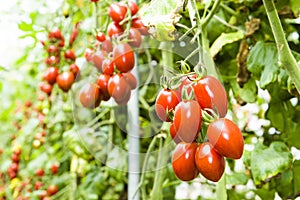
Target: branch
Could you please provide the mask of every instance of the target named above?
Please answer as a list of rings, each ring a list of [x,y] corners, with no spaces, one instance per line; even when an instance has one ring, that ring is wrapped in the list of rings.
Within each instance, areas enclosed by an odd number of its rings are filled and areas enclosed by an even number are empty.
[[[268,17],[277,46],[279,57],[279,65],[284,68],[285,68],[287,73],[291,78],[291,79],[294,83],[297,90],[300,94],[300,68],[297,63],[297,62],[290,49],[283,30],[277,11],[274,3],[273,0],[263,0],[263,3]]]

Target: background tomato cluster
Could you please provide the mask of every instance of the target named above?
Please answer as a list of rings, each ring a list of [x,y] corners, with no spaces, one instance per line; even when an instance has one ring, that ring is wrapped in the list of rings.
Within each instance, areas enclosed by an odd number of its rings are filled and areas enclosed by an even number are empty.
[[[299,196],[300,186],[299,139],[299,94],[286,70],[278,65],[278,52],[263,2],[258,0],[188,1],[186,5],[177,5],[178,1],[166,0],[138,1],[138,8],[131,2],[68,0],[58,2],[30,0],[30,5],[20,0],[15,6],[8,2],[9,9],[1,15],[10,14],[13,7],[18,16],[17,25],[21,33],[19,40],[24,42],[20,55],[15,57],[15,62],[10,65],[3,64],[0,68],[0,117],[1,121],[0,164],[0,199],[127,199],[132,182],[128,179],[129,173],[128,153],[129,145],[128,123],[131,117],[128,113],[139,108],[139,167],[140,171],[138,188],[140,199],[272,199],[276,198],[294,199]],[[176,177],[172,165],[172,156],[180,146],[195,154],[197,144],[186,145],[173,143],[170,133],[172,129],[171,122],[161,123],[167,116],[156,115],[156,99],[162,89],[159,78],[163,75],[169,78],[192,70],[200,62],[207,67],[208,74],[218,78],[224,86],[228,102],[228,110],[219,113],[234,122],[242,132],[245,144],[242,157],[237,160],[224,158],[225,169],[219,182],[213,182],[201,176],[185,183]],[[134,87],[126,88],[132,98],[137,96],[138,104],[123,106],[117,104],[117,98],[112,98],[93,109],[94,103],[81,91],[92,91],[105,83],[110,75],[127,84],[131,83],[123,78],[132,68],[124,70],[114,64],[119,46],[125,46],[134,57],[138,93],[131,91]],[[299,61],[299,2],[295,0],[274,2],[295,60]],[[200,14],[202,30],[193,17],[195,9]],[[179,86],[188,79],[169,83],[171,87]],[[202,149],[209,149],[209,144],[203,142]],[[7,44],[15,41],[1,38]],[[91,84],[92,89],[83,90]],[[81,102],[88,102],[85,108]]]

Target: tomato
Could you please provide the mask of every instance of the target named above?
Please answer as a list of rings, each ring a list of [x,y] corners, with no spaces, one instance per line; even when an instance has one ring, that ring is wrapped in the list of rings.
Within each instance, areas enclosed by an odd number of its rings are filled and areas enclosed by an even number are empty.
[[[60,30],[61,29],[56,28],[54,29],[50,32],[49,31],[48,38],[50,40],[54,40],[52,39],[61,40],[63,39],[63,36]]]
[[[46,93],[47,95],[51,95],[52,91],[52,87],[53,89],[52,85],[51,85],[47,83],[41,83],[40,88],[40,90]]]
[[[47,68],[47,69],[43,76],[43,79],[48,82],[48,83],[52,85],[56,82],[56,78],[57,78],[59,72],[57,68],[55,67],[51,67]]]
[[[100,42],[102,42],[106,40],[106,36],[105,35],[103,32],[98,32],[96,36],[96,39]]]
[[[129,2],[128,0],[128,4],[131,12],[131,16],[133,16],[137,13],[139,9],[138,6],[134,1],[130,0]]]
[[[72,50],[68,49],[67,51],[66,49],[64,56],[66,59],[75,60],[76,60],[76,56],[74,52]]]
[[[69,42],[69,46],[73,46],[72,45],[77,37],[79,32],[79,24],[78,22],[75,26],[75,27],[72,32],[70,36]]]
[[[60,89],[61,88],[64,92],[68,92],[71,87],[73,83],[75,78],[73,73],[69,71],[65,71],[67,72],[64,72],[58,75],[56,81]]]
[[[108,91],[111,97],[113,97],[116,102],[122,102],[122,101],[127,99],[128,98],[128,94],[132,91],[131,90],[129,83],[126,80],[124,76],[121,74],[115,74],[109,79],[108,86]]]
[[[56,174],[58,172],[59,168],[58,164],[54,164],[51,166],[51,170],[52,174]]]
[[[96,82],[100,89],[100,94],[101,92],[102,98],[105,102],[106,101],[110,99],[110,95],[108,91],[108,84],[110,77],[110,75],[104,74],[100,74]]]
[[[172,157],[172,166],[175,174],[180,180],[184,181],[188,181],[192,180],[198,176],[199,172],[195,164],[195,154],[197,147],[197,143],[187,143],[181,142],[176,145]]]
[[[140,32],[139,33],[138,29],[134,28],[130,28],[129,37],[127,38],[131,41],[128,44],[134,47],[140,47],[140,46],[142,42],[142,38]]]
[[[202,109],[208,108],[213,109],[219,114],[219,117],[223,117],[226,115],[228,108],[228,104],[226,92],[222,84],[215,78],[211,76],[205,76],[196,82],[193,86],[195,97]]]
[[[110,5],[108,9],[109,16],[111,17],[113,21],[118,23],[124,19],[126,15],[127,11],[127,7],[126,6],[119,3],[114,3],[110,4]]]
[[[57,193],[59,189],[57,185],[51,184],[53,185],[49,185],[47,189],[47,194],[51,196]]]
[[[115,46],[113,50],[113,58],[112,62],[116,67],[119,71],[125,73],[133,69],[135,62],[134,53],[131,47],[127,43],[123,43]]]
[[[222,118],[220,118],[210,124],[207,131],[207,136],[209,141],[218,153],[226,157],[234,159],[238,159],[242,157],[244,146],[244,142],[242,134],[240,130],[235,123],[228,119]]]
[[[90,48],[87,48],[84,53],[84,56],[87,62],[92,62],[93,60],[94,51]]]
[[[47,51],[49,55],[53,55],[57,56],[59,54],[60,50],[56,45],[49,45],[47,49]]]
[[[149,35],[148,29],[143,23],[140,18],[136,18],[134,19],[133,19],[131,23],[131,27],[134,28],[138,29],[142,35]]]
[[[121,26],[116,22],[112,22],[108,25],[107,30],[108,36],[112,38],[113,36],[117,36],[121,35],[124,31],[124,28]]]
[[[198,169],[202,175],[206,178],[211,181],[217,182],[220,179],[224,172],[225,166],[225,162],[224,157],[217,153],[213,148],[210,143],[206,142],[201,144],[200,144],[196,150],[195,157],[195,162]]]
[[[101,69],[102,73],[108,75],[112,75],[114,71],[114,67],[113,64],[109,58],[107,58],[103,60]]]
[[[83,86],[80,92],[80,101],[83,106],[89,108],[93,108],[97,107],[100,103],[101,100],[100,95],[100,91],[96,84],[87,84]]]
[[[160,120],[161,119],[163,121],[170,121],[173,119],[170,119],[167,115],[167,113],[174,111],[176,106],[180,101],[180,98],[178,93],[174,90],[164,89],[165,90],[161,90],[157,96],[155,106],[156,112]]]
[[[102,51],[98,51],[94,53],[93,58],[93,62],[96,68],[101,72],[102,72],[102,65],[104,58],[105,60],[106,52]]]
[[[18,171],[18,167],[19,167],[18,163],[13,162],[11,166],[10,165],[11,171],[12,169],[15,173],[16,172]]]
[[[128,73],[123,73],[124,76],[126,80],[129,84],[132,90],[136,88],[137,86],[137,81],[135,77],[131,72],[126,72]]]
[[[13,151],[13,153],[19,156],[22,152],[22,148],[20,147],[16,147]]]
[[[41,190],[41,192],[40,190],[38,194],[40,199],[43,200],[47,197],[47,191],[45,190]]]
[[[131,95],[131,91],[129,90],[127,94],[125,94],[124,98],[122,100],[116,99],[115,100],[117,104],[123,106],[127,104],[130,99]]]
[[[58,57],[54,56],[49,56],[51,57],[46,58],[45,63],[48,65],[55,65],[59,63],[60,61]]]
[[[73,63],[73,64],[70,65],[70,70],[74,75],[76,79],[79,78],[80,74],[80,70],[78,66],[77,65]]]
[[[35,173],[37,176],[43,176],[44,174],[44,170],[40,168],[36,170]]]
[[[43,185],[44,184],[40,181],[36,181],[38,182],[35,182],[34,187],[35,190],[39,190]]]
[[[101,50],[106,52],[109,53],[113,51],[113,45],[110,39],[106,39],[106,40],[102,42]]]
[[[180,141],[181,143],[181,141],[177,135],[177,132],[176,132],[174,123],[171,123],[170,126],[169,131],[172,138],[175,143],[178,144]]]
[[[58,46],[62,48],[63,46],[64,48],[65,42],[64,40],[60,40],[58,44]]]
[[[182,81],[180,86],[179,87],[179,91],[181,96],[182,94],[182,92],[185,87],[188,93],[189,95],[193,89],[192,84],[193,86],[193,80],[197,79],[196,78],[196,75],[189,75],[191,76],[186,76],[181,79],[181,81]]]

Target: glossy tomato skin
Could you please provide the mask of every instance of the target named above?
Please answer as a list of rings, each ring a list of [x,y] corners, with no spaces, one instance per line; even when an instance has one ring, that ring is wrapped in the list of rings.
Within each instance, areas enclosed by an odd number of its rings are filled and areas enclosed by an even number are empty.
[[[221,178],[224,172],[225,168],[225,161],[224,157],[219,154],[215,151],[210,143],[206,142],[204,142],[197,147],[195,155],[195,161],[197,168],[203,176],[209,180],[216,182]]]
[[[137,13],[139,9],[138,6],[134,1],[130,0],[129,2],[128,0],[128,4],[131,12],[131,16],[133,16]]]
[[[60,59],[56,56],[53,55],[45,59],[45,63],[48,65],[57,65],[60,61]]]
[[[53,185],[49,185],[47,189],[47,194],[51,196],[57,193],[59,189],[57,185],[51,184]]]
[[[127,11],[127,7],[126,6],[119,3],[112,3],[109,7],[108,9],[109,15],[112,19],[113,21],[118,23],[124,19],[126,15]]]
[[[104,41],[103,41],[101,46],[101,50],[106,52],[109,53],[113,51],[113,43],[112,42],[109,38],[107,39]]]
[[[68,51],[67,49],[64,55],[65,58],[68,59],[72,60],[76,60],[76,56],[74,52],[72,50],[68,49]]]
[[[88,84],[84,85],[80,92],[80,101],[83,106],[89,108],[93,108],[97,107],[100,103],[101,99],[100,98],[100,91],[97,85],[93,84]]]
[[[175,129],[177,132],[178,137],[183,141],[189,143],[193,142],[196,138],[201,128],[202,122],[202,113],[201,108],[196,100],[185,100],[183,101],[182,101],[176,106],[174,114],[174,121]]]
[[[137,86],[137,81],[135,77],[131,72],[126,72],[128,73],[123,73],[124,76],[126,80],[129,84],[131,88],[131,90],[134,90]]]
[[[102,42],[106,40],[106,36],[105,35],[103,32],[98,32],[96,36],[96,39],[100,42]]]
[[[197,147],[197,143],[187,143],[181,142],[176,145],[172,157],[172,166],[175,174],[180,180],[185,181],[190,181],[197,177],[199,173],[199,172],[195,164],[195,155]]]
[[[219,80],[211,76],[205,76],[196,82],[193,86],[195,97],[202,109],[208,108],[216,110],[221,118],[225,116],[227,112],[228,108],[228,102],[226,92],[223,86],[219,81]]]
[[[179,91],[182,96],[183,89],[186,89],[189,95],[193,89],[193,86],[192,88],[195,78],[196,80],[196,75],[189,75],[191,76],[186,76],[181,79],[182,81],[179,87]]]
[[[166,89],[162,89],[157,96],[155,106],[156,112],[160,120],[161,119],[163,121],[169,121],[173,120],[171,119],[167,116],[167,112],[171,112],[175,110],[175,108],[180,101],[181,100],[177,91],[173,90]]]
[[[122,74],[115,74],[109,79],[108,86],[108,91],[111,97],[113,97],[116,102],[122,102],[122,101],[127,99],[128,97],[128,95],[131,91],[130,85],[128,83],[125,78]]]
[[[114,71],[114,66],[112,62],[109,58],[105,58],[102,63],[102,67],[100,68],[103,70],[101,70],[103,74],[110,75],[112,75]]]
[[[228,119],[222,118],[220,118],[210,124],[207,131],[207,136],[209,141],[219,154],[232,159],[238,159],[242,157],[244,146],[244,140],[242,134],[240,130],[235,123]]]
[[[104,58],[105,60],[106,52],[102,51],[98,51],[94,53],[93,58],[93,62],[95,67],[101,72],[102,72],[102,65]]]
[[[72,85],[74,81],[75,77],[73,73],[69,71],[66,71],[58,75],[56,81],[60,89],[61,88],[64,92],[68,92]]]
[[[102,98],[104,101],[108,101],[110,99],[110,95],[108,91],[108,83],[111,76],[106,74],[100,74],[98,77],[97,81],[96,82],[99,87],[102,97]]]
[[[87,48],[84,53],[84,56],[87,62],[92,62],[93,60],[94,52],[91,48]]]
[[[129,92],[127,94],[123,94],[125,95],[123,99],[121,100],[115,99],[115,100],[118,105],[125,106],[127,104],[130,99],[131,95],[131,91],[127,91]]]
[[[173,140],[176,144],[180,143],[181,141],[177,135],[177,132],[176,132],[174,123],[171,123],[170,126],[169,131],[171,136]]]
[[[108,26],[107,30],[108,34],[108,36],[112,38],[113,36],[117,36],[121,35],[124,31],[124,28],[121,26],[116,22],[111,22]]]
[[[80,71],[79,67],[75,64],[74,63],[70,65],[70,70],[74,75],[77,80],[80,76]]]
[[[125,73],[133,69],[135,61],[134,54],[133,50],[132,49],[129,44],[125,43],[121,43],[121,44],[116,45],[113,50],[113,58],[112,62],[120,72]]]
[[[140,18],[136,18],[132,20],[131,27],[134,28],[138,29],[142,35],[149,35],[148,29],[143,23]]]
[[[129,45],[131,45],[133,47],[138,47],[136,48],[140,47],[140,46],[142,42],[142,38],[141,33],[137,30],[139,29],[134,28],[130,28],[129,35],[129,41],[130,39]]]
[[[45,83],[41,83],[40,86],[40,90],[44,92],[49,96],[51,95],[53,87],[51,84]]]
[[[58,164],[54,164],[51,166],[51,170],[52,174],[56,174],[57,173],[59,169],[59,165]]]
[[[59,72],[57,68],[55,67],[49,67],[46,71],[43,78],[45,78],[43,79],[49,83],[49,84],[53,85],[56,81],[56,77],[57,77]]]

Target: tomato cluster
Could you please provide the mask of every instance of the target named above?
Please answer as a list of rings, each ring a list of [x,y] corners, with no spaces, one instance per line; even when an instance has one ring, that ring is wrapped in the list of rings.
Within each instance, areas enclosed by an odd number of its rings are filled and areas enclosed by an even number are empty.
[[[198,77],[193,74],[182,77],[180,86],[176,89],[164,89],[160,91],[157,97],[155,106],[158,117],[163,121],[170,122],[170,134],[176,145],[172,158],[172,164],[174,172],[178,178],[184,181],[189,181],[194,179],[200,173],[209,180],[217,182],[221,177],[225,168],[225,157],[233,159],[239,159],[242,155],[244,146],[244,142],[242,134],[239,128],[231,120],[224,118],[228,109],[228,104],[226,92],[222,84],[216,78],[209,76]],[[202,121],[209,122],[204,124]],[[185,95],[190,97],[186,99]],[[209,124],[207,128],[205,124]]]
[[[13,153],[11,157],[12,163],[10,166],[7,171],[9,178],[12,179],[16,177],[17,177],[18,172],[19,168],[20,156],[22,151],[21,148],[15,148],[13,151]]]
[[[129,1],[128,5],[122,2],[114,3],[109,6],[108,11],[110,17],[112,21],[107,28],[107,36],[104,32],[98,31],[95,36],[96,42],[93,48],[87,48],[84,55],[87,61],[95,66],[99,73],[97,80],[93,83],[89,83],[83,86],[80,92],[80,102],[84,107],[93,108],[98,107],[101,101],[107,101],[112,97],[117,104],[122,105],[126,105],[129,100],[131,95],[131,91],[137,87],[137,81],[135,77],[131,72],[135,64],[135,58],[133,48],[141,46],[142,40],[142,35],[148,35],[148,31],[141,21],[136,15],[138,11],[138,6],[134,1]],[[130,23],[130,27],[127,31],[123,28]]]
[[[65,41],[64,37],[59,29],[55,29],[50,31],[48,35],[48,42],[43,41],[42,43],[44,46],[48,54],[48,56],[45,61],[47,68],[43,75],[43,82],[41,82],[39,86],[41,91],[42,91],[48,95],[51,95],[52,90],[55,83],[57,83],[60,89],[65,92],[69,92],[68,91],[77,77],[78,79],[80,71],[79,67],[75,63],[76,59],[76,55],[72,49],[64,49]],[[79,24],[76,24],[74,29],[71,34],[68,45],[71,47],[75,40],[78,34],[79,28]],[[68,64],[69,66],[68,70],[64,70],[59,68],[64,64]]]

